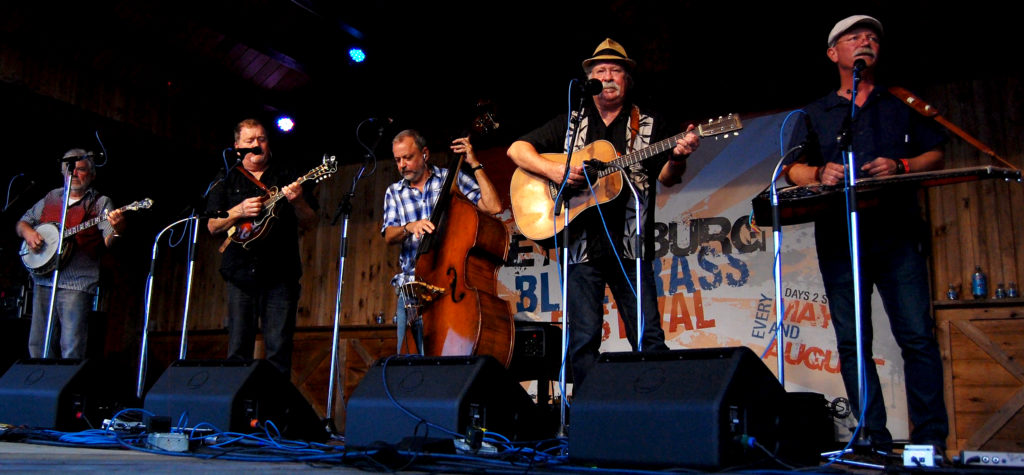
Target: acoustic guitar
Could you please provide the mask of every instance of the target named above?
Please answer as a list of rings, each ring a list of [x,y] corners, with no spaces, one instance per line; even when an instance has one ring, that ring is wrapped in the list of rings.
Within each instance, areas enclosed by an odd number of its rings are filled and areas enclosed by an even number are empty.
[[[275,206],[285,195],[275,186],[267,189],[262,209],[255,217],[239,221],[228,230],[228,236],[231,241],[242,244],[243,248],[249,249],[251,245],[261,237],[265,235],[277,218]],[[312,180],[318,183],[335,173],[337,169],[336,157],[332,156],[325,156],[322,164],[314,168],[304,175],[296,180],[299,184]]]
[[[44,275],[53,271],[57,263],[57,249],[60,232],[58,223],[47,222],[38,224],[34,229],[41,235],[44,241],[40,250],[35,252],[28,248],[27,243],[23,241],[19,253],[25,267],[32,273],[38,275]],[[74,241],[70,238],[76,234],[97,225],[103,221],[107,220],[107,215],[101,215],[65,229],[63,244],[60,254],[60,262],[64,263]],[[153,202],[150,198],[146,198],[117,209],[123,212],[150,208]]]
[[[603,170],[598,172],[598,178],[593,185],[594,193],[585,190],[567,199],[569,223],[582,213],[592,207],[615,199],[622,190],[622,169],[644,161],[675,147],[676,141],[691,132],[683,132],[620,157],[610,142],[602,140],[596,141],[573,153],[571,165],[578,166],[592,159],[604,162]],[[551,238],[565,226],[562,219],[555,219],[554,207],[560,184],[551,181],[546,178],[519,168],[513,174],[510,187],[510,195],[515,222],[522,234],[528,238],[535,241]],[[706,137],[729,133],[743,128],[740,119],[735,113],[699,124],[691,131],[701,137]],[[554,162],[564,164],[567,154],[547,153],[541,157]]]

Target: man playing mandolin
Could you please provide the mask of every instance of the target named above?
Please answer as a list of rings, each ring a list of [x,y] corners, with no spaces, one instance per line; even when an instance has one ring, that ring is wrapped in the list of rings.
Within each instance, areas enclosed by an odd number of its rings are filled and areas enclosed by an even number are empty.
[[[393,140],[393,154],[396,166],[403,178],[388,187],[385,197],[383,224],[381,231],[387,244],[402,244],[398,262],[402,271],[390,280],[397,292],[404,284],[415,280],[416,254],[422,235],[435,232],[434,226],[430,218],[449,170],[429,164],[430,152],[422,135],[417,131],[409,129],[397,134]],[[452,152],[465,155],[465,162],[473,173],[472,178],[460,171],[457,182],[459,191],[483,212],[493,214],[501,212],[502,207],[500,198],[476,157],[468,136],[453,141],[451,145]],[[398,352],[402,352],[407,323],[404,297],[400,294],[396,313],[398,326]]]
[[[68,254],[61,257],[62,261],[53,312],[54,321],[59,322],[52,335],[59,329],[59,354],[57,350],[57,338],[51,338],[51,347],[48,356],[80,359],[86,356],[88,328],[87,317],[99,280],[101,243],[109,248],[125,227],[122,211],[112,209],[111,200],[90,186],[96,176],[93,160],[86,150],[75,148],[64,153],[64,161],[77,158],[71,171],[69,203],[65,225],[69,228],[89,219],[106,215],[108,219],[100,221],[98,225],[67,238],[74,241]],[[41,253],[46,243],[35,227],[43,223],[60,222],[64,187],[51,191],[24,214],[16,226],[16,233],[25,240],[25,246],[29,252]],[[43,356],[53,279],[52,271],[44,274],[33,273],[34,286],[32,319],[29,340],[29,356],[36,358]]]
[[[568,271],[570,355],[574,385],[580,385],[599,354],[603,323],[603,304],[606,284],[611,290],[632,348],[637,349],[636,307],[634,266],[627,261],[642,251],[635,248],[637,232],[633,193],[626,189],[617,198],[601,206],[605,222],[594,212],[572,223],[569,228],[570,264]],[[671,136],[665,122],[634,105],[627,95],[633,83],[630,71],[636,64],[619,43],[606,38],[582,64],[587,78],[599,80],[603,88],[586,102],[578,133],[572,144],[574,151],[600,139],[610,142],[619,154],[640,150],[655,142]],[[699,137],[692,132],[678,138],[670,154],[661,154],[627,168],[628,178],[640,194],[643,236],[642,294],[645,328],[642,341],[644,350],[667,350],[657,304],[653,272],[654,205],[656,193],[656,181],[668,186],[678,183],[685,169],[685,159],[699,146]],[[543,158],[538,152],[566,152],[568,137],[567,115],[563,114],[513,143],[507,154],[520,168],[557,184],[563,181],[565,164]],[[575,194],[589,193],[583,166],[572,166],[568,172],[568,185]],[[606,237],[605,224],[611,241]]]
[[[232,242],[224,251],[220,272],[226,283],[228,298],[229,359],[249,360],[253,359],[257,324],[261,327],[268,361],[285,375],[290,375],[293,340],[300,289],[299,280],[302,272],[298,241],[300,231],[314,228],[318,217],[316,210],[317,203],[310,190],[295,180],[301,175],[279,160],[273,160],[265,127],[256,119],[245,119],[237,125],[234,132],[234,148],[244,154],[240,165],[228,171],[223,181],[211,190],[207,206],[209,213],[227,210],[227,217],[208,219],[208,230],[215,235],[227,232],[235,237],[245,229],[246,243]],[[282,193],[283,201],[270,197]],[[270,203],[274,203],[272,209],[265,209]]]

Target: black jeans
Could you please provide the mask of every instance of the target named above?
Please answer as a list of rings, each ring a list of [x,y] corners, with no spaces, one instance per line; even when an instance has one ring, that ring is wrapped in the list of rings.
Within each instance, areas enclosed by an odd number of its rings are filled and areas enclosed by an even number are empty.
[[[587,262],[570,265],[568,274],[568,305],[569,351],[574,387],[579,387],[598,358],[603,333],[605,288],[606,283],[615,299],[619,315],[631,347],[637,349],[637,327],[636,300],[629,283],[635,283],[635,260],[621,261],[628,277],[628,282],[616,258],[597,258]],[[668,351],[661,323],[662,318],[658,308],[652,265],[651,261],[641,261],[643,311],[644,318],[643,351]]]
[[[258,326],[262,329],[267,360],[285,375],[290,377],[292,351],[300,286],[297,282],[280,283],[269,286],[254,288],[245,288],[226,282],[228,290],[228,299],[229,359],[251,360],[254,356],[256,330]]]

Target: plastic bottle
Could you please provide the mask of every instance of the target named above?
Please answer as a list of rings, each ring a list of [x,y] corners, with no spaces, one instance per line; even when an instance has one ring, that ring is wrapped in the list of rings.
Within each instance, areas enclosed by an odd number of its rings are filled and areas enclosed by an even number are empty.
[[[1009,287],[1007,291],[1007,297],[1010,298],[1018,298],[1019,296],[1019,292],[1017,286],[1015,282],[1010,282]]]
[[[952,301],[954,300],[958,300],[958,293],[954,285],[955,284],[949,284],[949,287],[946,294],[947,299]]]
[[[976,266],[975,272],[972,276],[971,280],[972,296],[976,299],[982,299],[987,298],[987,279],[980,266]]]
[[[999,299],[1003,299],[1007,297],[1007,294],[1002,283],[998,283],[994,294],[994,298]]]

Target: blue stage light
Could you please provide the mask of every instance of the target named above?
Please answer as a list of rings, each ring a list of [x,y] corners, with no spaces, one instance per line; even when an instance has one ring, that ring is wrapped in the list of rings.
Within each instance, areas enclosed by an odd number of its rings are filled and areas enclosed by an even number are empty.
[[[294,128],[295,124],[293,120],[286,116],[284,116],[277,119],[276,124],[279,129],[283,132],[290,132]]]
[[[351,60],[356,63],[361,63],[366,59],[366,55],[364,51],[360,48],[356,47],[353,47],[349,49],[348,53]]]

